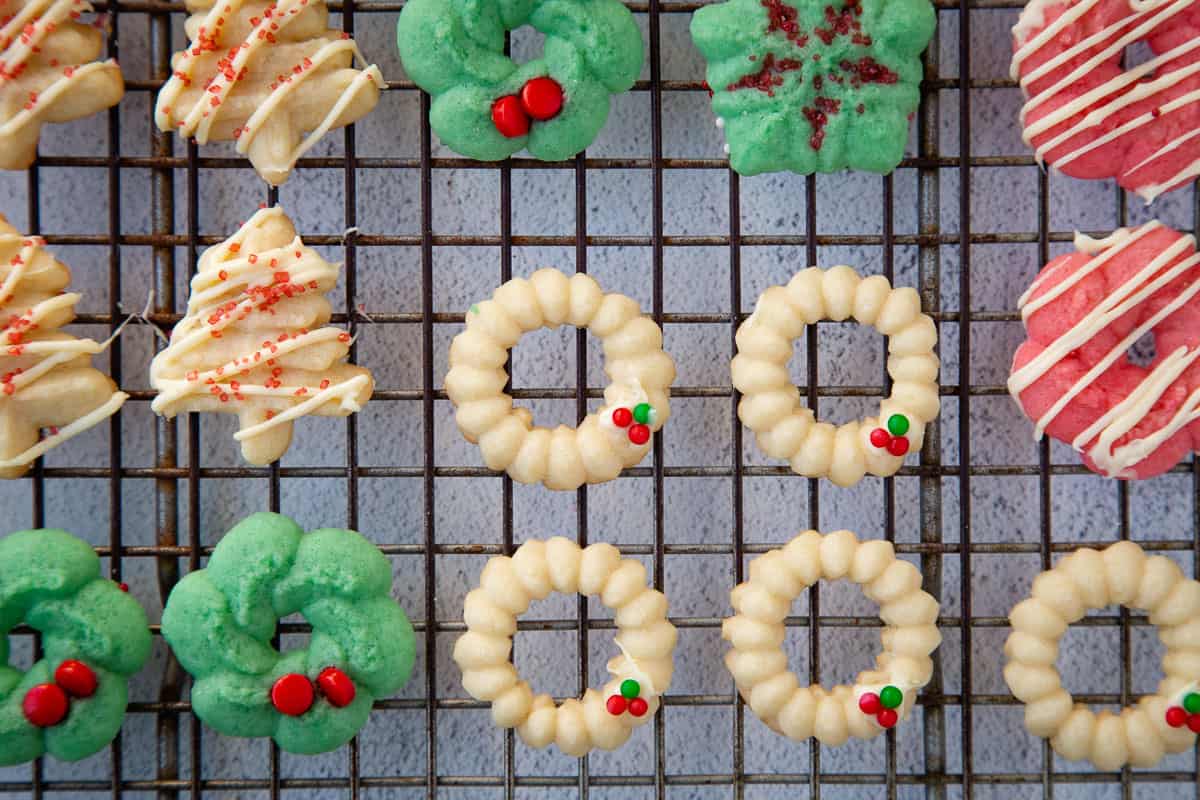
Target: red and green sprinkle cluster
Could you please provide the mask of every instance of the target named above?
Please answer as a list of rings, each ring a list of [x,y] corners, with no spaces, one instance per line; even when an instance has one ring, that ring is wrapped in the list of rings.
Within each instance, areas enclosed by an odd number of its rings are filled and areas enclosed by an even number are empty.
[[[1183,698],[1180,705],[1171,706],[1167,710],[1165,716],[1167,724],[1171,727],[1176,728],[1186,727],[1194,733],[1200,733],[1200,693],[1194,692],[1189,692]]]
[[[910,443],[906,436],[910,428],[910,423],[907,417],[901,414],[891,414],[886,423],[886,428],[880,427],[873,429],[869,436],[870,441],[873,446],[880,449],[886,449],[891,455],[899,457],[904,455],[909,451]]]
[[[619,428],[627,428],[627,434],[630,441],[636,445],[642,445],[649,441],[651,434],[649,426],[653,424],[656,417],[656,410],[649,403],[639,403],[631,410],[626,407],[619,407],[613,410],[611,416],[612,423]]]
[[[611,695],[606,702],[607,711],[614,716],[619,716],[627,711],[634,717],[642,717],[648,712],[648,704],[646,700],[640,697],[640,683],[633,679],[624,679],[620,685],[618,694]]]
[[[896,709],[903,703],[903,692],[897,687],[893,685],[887,685],[880,690],[878,694],[874,692],[866,692],[859,697],[859,708],[863,713],[874,717],[880,726],[887,729],[896,725],[898,721],[898,713]]]

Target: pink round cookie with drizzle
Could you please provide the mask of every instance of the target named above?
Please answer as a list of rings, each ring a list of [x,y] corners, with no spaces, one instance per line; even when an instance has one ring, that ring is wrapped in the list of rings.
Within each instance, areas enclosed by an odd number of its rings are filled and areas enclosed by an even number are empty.
[[[1013,31],[1012,78],[1018,79],[1027,101],[1021,109],[1024,142],[1033,148],[1039,163],[1047,162],[1069,176],[1087,179],[1116,178],[1119,185],[1150,202],[1163,193],[1182,187],[1200,175],[1200,0],[1030,0]],[[1145,41],[1153,57],[1126,70],[1120,65],[1128,47]]]
[[[1200,433],[1200,261],[1194,238],[1152,221],[1134,229],[1119,229],[1102,240],[1076,234],[1076,251],[1056,258],[1047,264],[1018,302],[1029,337],[1015,352],[1008,389],[1035,426],[1035,437],[1045,433],[1078,449],[1089,469],[1106,476],[1123,479],[1143,479],[1166,472],[1196,447]],[[1155,355],[1146,366],[1131,360],[1128,350],[1149,334],[1154,339]]]

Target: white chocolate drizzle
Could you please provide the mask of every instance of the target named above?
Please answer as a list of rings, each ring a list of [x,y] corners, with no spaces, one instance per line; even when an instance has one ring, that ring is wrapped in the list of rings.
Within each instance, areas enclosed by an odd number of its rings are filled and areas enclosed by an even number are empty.
[[[1041,165],[1052,150],[1090,130],[1096,134],[1087,141],[1055,158],[1052,165],[1060,168],[1113,141],[1135,133],[1162,116],[1200,101],[1200,89],[1187,92],[1160,104],[1151,112],[1141,114],[1109,130],[1108,121],[1128,106],[1167,93],[1184,80],[1200,73],[1200,37],[1193,38],[1135,67],[1128,69],[1065,103],[1032,124],[1024,124],[1030,112],[1052,101],[1095,69],[1119,56],[1128,46],[1146,37],[1194,4],[1195,0],[1129,0],[1131,13],[1050,58],[1026,74],[1021,74],[1021,65],[1050,42],[1058,40],[1063,33],[1099,4],[1101,0],[1078,0],[1051,24],[1045,26],[1045,11],[1053,0],[1033,0],[1023,11],[1012,33],[1018,46],[1011,62],[1011,76],[1018,81],[1028,100],[1021,109],[1024,142],[1032,147],[1034,139],[1096,105],[1078,120],[1034,147],[1036,160]],[[1200,158],[1196,158],[1163,181],[1138,185],[1135,190],[1146,202],[1200,174]],[[1195,130],[1183,132],[1119,176],[1123,178],[1171,154],[1193,140],[1200,132]],[[1058,78],[1049,86],[1030,96],[1031,87],[1035,82],[1052,77]],[[1160,74],[1161,67],[1189,56],[1193,61]],[[1078,64],[1072,70],[1063,69],[1071,64]]]
[[[1115,442],[1141,423],[1162,395],[1200,355],[1200,348],[1183,346],[1161,358],[1129,395],[1088,426],[1071,443],[1076,450],[1084,453],[1109,477],[1130,477],[1132,468],[1183,427],[1200,417],[1200,389],[1193,391],[1167,423],[1153,433],[1114,447]],[[1140,306],[1161,289],[1200,265],[1194,236],[1181,236],[1096,305],[1073,326],[1012,374],[1006,385],[1015,399],[1066,357],[1119,318]],[[1030,299],[1048,277],[1045,270],[1017,302],[1025,319],[1079,284],[1082,280],[1123,253],[1153,231],[1163,227],[1159,222],[1151,221],[1135,229],[1122,228],[1099,241],[1076,233],[1077,248],[1094,257],[1035,300]],[[1133,329],[1052,404],[1035,422],[1034,434],[1039,440],[1047,428],[1069,403],[1108,370],[1137,340],[1200,293],[1200,274],[1175,297]]]

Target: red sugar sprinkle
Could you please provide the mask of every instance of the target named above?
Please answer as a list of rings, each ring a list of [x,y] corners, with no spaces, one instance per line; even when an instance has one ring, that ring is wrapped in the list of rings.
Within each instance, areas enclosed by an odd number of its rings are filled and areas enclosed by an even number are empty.
[[[323,379],[320,384],[319,388],[323,390],[328,388],[331,382],[327,379]]]
[[[802,69],[802,65],[799,60],[790,58],[776,60],[773,53],[767,53],[758,72],[742,76],[738,81],[731,83],[726,87],[727,91],[734,91],[745,88],[753,88],[765,93],[769,96],[773,96],[774,88],[783,85],[783,73]]]

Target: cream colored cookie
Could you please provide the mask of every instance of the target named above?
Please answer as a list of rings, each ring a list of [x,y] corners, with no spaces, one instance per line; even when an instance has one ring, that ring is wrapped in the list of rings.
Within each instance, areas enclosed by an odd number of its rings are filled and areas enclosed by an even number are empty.
[[[468,593],[463,606],[467,631],[456,641],[453,656],[463,674],[463,686],[473,698],[490,703],[493,722],[501,728],[516,728],[524,743],[541,749],[555,743],[565,753],[579,758],[595,748],[611,750],[625,744],[634,729],[650,721],[671,681],[677,630],[667,619],[667,598],[647,585],[646,569],[639,561],[624,559],[612,544],[594,544],[584,548],[561,536],[545,540],[528,540],[511,556],[491,557],[482,573],[479,587]],[[611,678],[600,691],[588,688],[581,699],[568,699],[558,706],[549,694],[535,695],[510,660],[517,619],[533,601],[543,599],[553,592],[598,596],[602,604],[615,611],[616,643],[621,652],[607,663]]]
[[[798,535],[782,549],[770,550],[749,564],[749,580],[737,586],[730,595],[735,615],[723,621],[722,636],[734,646],[724,659],[740,694],[754,713],[774,731],[798,741],[815,736],[823,745],[838,746],[849,738],[870,739],[908,717],[919,689],[929,682],[933,667],[930,655],[942,641],[937,625],[939,602],[921,589],[921,574],[913,564],[896,558],[890,542],[875,540],[861,542],[848,530],[823,535],[811,530]],[[804,687],[790,670],[782,647],[786,634],[784,621],[796,596],[817,581],[847,579],[861,586],[865,595],[880,606],[882,648],[873,668],[860,672],[853,686],[839,685],[829,691],[816,684]]]
[[[353,123],[374,109],[385,83],[375,64],[356,69],[353,63],[367,64],[348,34],[328,28],[328,11],[323,0],[187,0],[189,49],[176,53],[172,61],[173,75],[158,94],[154,120],[160,129],[195,138],[198,143],[235,140],[238,153],[247,155],[260,177],[275,186],[286,181],[296,161],[329,130]]]
[[[455,406],[457,426],[468,441],[479,445],[488,468],[506,471],[516,482],[541,483],[553,490],[573,490],[586,483],[600,483],[616,478],[622,469],[638,464],[649,450],[651,434],[662,428],[669,416],[669,388],[675,377],[675,362],[662,350],[662,332],[652,320],[643,316],[637,302],[619,293],[605,294],[594,279],[581,273],[568,277],[556,269],[540,269],[527,278],[514,278],[497,289],[492,298],[471,307],[466,316],[466,330],[454,338],[449,353],[450,368],[444,382],[447,395]],[[525,333],[543,327],[555,328],[564,324],[585,328],[602,340],[609,385],[605,388],[603,405],[573,429],[560,425],[553,430],[533,425],[530,411],[513,406],[512,397],[503,391],[509,379],[505,366],[508,352]]]
[[[1013,629],[1006,642],[1004,677],[1013,695],[1025,705],[1025,726],[1033,735],[1048,739],[1055,752],[1069,760],[1087,760],[1100,770],[1112,771],[1127,765],[1151,768],[1167,754],[1193,749],[1200,726],[1200,697],[1192,698],[1200,681],[1200,582],[1186,578],[1179,566],[1165,556],[1147,556],[1137,544],[1124,540],[1099,551],[1089,548],[1079,549],[1033,580],[1031,597],[1017,604],[1008,615]],[[1086,612],[1111,605],[1147,612],[1166,650],[1162,662],[1163,679],[1154,693],[1115,714],[1106,710],[1097,714],[1077,703],[1063,686],[1056,664],[1059,641],[1069,625],[1082,619]],[[1190,715],[1175,710],[1193,706]]]
[[[839,486],[853,486],[866,474],[889,476],[897,472],[908,452],[920,449],[926,424],[939,413],[937,330],[931,318],[921,312],[920,296],[911,287],[893,288],[884,276],[860,277],[851,267],[836,266],[829,269],[811,268],[801,271],[785,286],[772,286],[759,297],[753,314],[740,326],[736,335],[737,353],[731,365],[734,386],[744,395],[737,410],[742,423],[755,432],[758,445],[770,457],[788,460],[793,472],[809,477],[827,477]],[[802,405],[799,391],[791,380],[787,365],[793,353],[793,342],[806,327],[821,320],[850,320],[870,325],[889,338],[887,369],[894,382],[891,395],[882,401],[878,415],[838,426],[817,420],[812,411]]]
[[[125,92],[120,69],[114,60],[98,61],[103,51],[103,35],[100,29],[78,21],[82,14],[92,11],[92,6],[83,0],[0,0],[0,169],[25,169],[34,162],[42,125],[48,123],[62,123],[86,117],[117,104]]]
[[[260,210],[229,239],[204,251],[191,284],[187,315],[173,329],[168,347],[155,355],[150,372],[151,383],[158,393],[151,408],[166,418],[186,411],[210,411],[238,414],[240,429],[234,438],[241,442],[243,458],[254,464],[268,464],[280,458],[290,445],[294,421],[306,415],[345,416],[360,410],[373,393],[373,378],[367,369],[345,363],[352,337],[345,331],[328,325],[332,309],[324,295],[336,285],[341,267],[326,261],[314,250],[304,245],[287,216],[277,207]]]
[[[39,456],[117,413],[128,396],[119,391],[111,379],[91,366],[91,356],[101,352],[105,345],[90,339],[78,339],[60,329],[75,318],[74,308],[82,295],[64,292],[71,280],[70,270],[46,251],[41,238],[21,236],[0,214],[0,478],[16,478],[23,474]],[[50,429],[43,438],[42,429]]]

